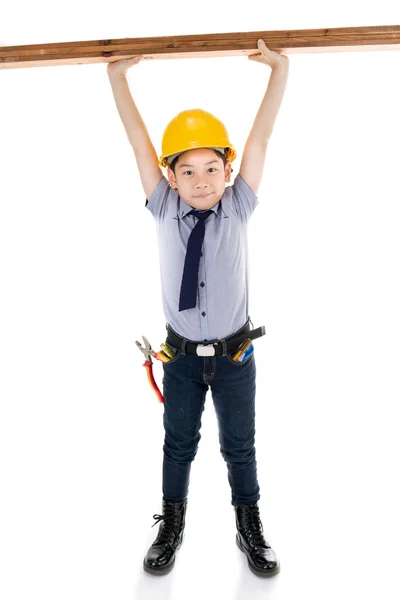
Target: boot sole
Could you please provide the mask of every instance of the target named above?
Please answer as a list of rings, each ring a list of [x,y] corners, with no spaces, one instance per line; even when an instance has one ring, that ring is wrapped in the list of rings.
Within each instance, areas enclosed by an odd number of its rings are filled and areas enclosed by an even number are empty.
[[[164,575],[169,573],[172,569],[175,563],[175,556],[172,562],[171,562],[169,566],[164,568],[165,569],[153,569],[146,564],[145,559],[143,562],[143,567],[146,572],[153,575]]]
[[[255,575],[263,577],[269,577],[278,574],[280,571],[280,565],[278,565],[276,569],[269,571],[260,571],[254,568],[246,554],[239,541],[237,536],[237,534],[235,538],[236,540],[236,544],[241,551],[245,554],[247,559],[248,565],[250,569]]]
[[[182,538],[181,542],[177,547],[174,554],[173,558],[171,562],[168,566],[161,569],[162,568],[154,568],[154,569],[147,565],[144,558],[143,563],[143,567],[146,572],[153,575],[163,575],[167,574],[171,571],[174,566],[175,562],[175,557],[176,553],[180,548],[183,542],[183,535]]]

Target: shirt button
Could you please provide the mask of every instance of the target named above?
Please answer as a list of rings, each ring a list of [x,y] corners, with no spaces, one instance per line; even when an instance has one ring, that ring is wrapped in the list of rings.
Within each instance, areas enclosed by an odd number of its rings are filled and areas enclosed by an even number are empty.
[[[204,287],[205,284],[203,283],[205,282],[201,282],[200,285],[202,287]]]
[[[202,313],[201,313],[203,317],[207,314],[203,311]]]

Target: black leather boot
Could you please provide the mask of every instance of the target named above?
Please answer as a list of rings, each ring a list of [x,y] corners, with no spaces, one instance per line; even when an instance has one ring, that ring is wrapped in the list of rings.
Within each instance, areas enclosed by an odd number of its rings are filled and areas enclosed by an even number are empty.
[[[263,534],[263,529],[259,514],[259,508],[257,503],[253,505],[240,505],[235,507],[236,524],[237,528],[236,541],[237,546],[246,554],[250,570],[257,575],[265,577],[277,574],[280,570],[280,565],[272,548],[265,540]]]
[[[162,500],[163,511],[163,515],[154,514],[153,517],[156,521],[153,525],[154,526],[161,521],[158,534],[156,539],[149,549],[144,559],[143,564],[144,570],[149,573],[159,575],[167,574],[173,568],[175,560],[175,553],[182,544],[185,521],[187,498],[183,501],[173,503]]]

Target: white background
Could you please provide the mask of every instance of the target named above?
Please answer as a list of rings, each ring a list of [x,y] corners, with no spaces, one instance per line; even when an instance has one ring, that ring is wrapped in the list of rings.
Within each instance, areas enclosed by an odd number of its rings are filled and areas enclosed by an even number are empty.
[[[225,464],[219,451],[216,419],[210,391],[207,396],[198,455],[192,466],[185,540],[171,574],[157,578],[143,572],[142,559],[157,533],[152,516],[161,511],[162,409],[149,385],[135,341],[146,335],[156,350],[165,338],[155,222],[147,209],[133,153],[118,114],[104,64],[0,70],[0,412],[0,550],[2,599],[142,600],[253,599],[397,599],[399,595],[398,438],[400,303],[399,266],[400,249],[399,160],[400,51],[289,54],[290,70],[286,91],[268,148],[259,202],[249,225],[250,277],[250,315],[255,327],[266,325],[266,336],[255,342],[257,371],[256,447],[261,491],[260,509],[266,535],[281,562],[281,573],[269,581],[253,576],[235,542],[235,522]],[[384,25],[400,24],[394,3],[382,1],[368,8],[363,2],[320,3],[184,2],[142,4],[119,2],[19,3],[2,9],[0,46],[185,34]],[[178,111],[199,106],[222,118],[240,155],[233,166],[237,175],[245,141],[269,80],[270,68],[242,57],[144,61],[128,72],[128,82],[159,155],[164,126]],[[162,388],[162,365],[155,360],[154,377]]]

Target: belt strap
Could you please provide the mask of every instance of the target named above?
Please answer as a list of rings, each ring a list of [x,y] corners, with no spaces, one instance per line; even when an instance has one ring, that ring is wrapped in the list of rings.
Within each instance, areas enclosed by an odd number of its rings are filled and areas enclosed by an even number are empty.
[[[255,329],[250,329],[249,326],[247,331],[240,330],[240,332],[223,340],[206,344],[190,341],[178,335],[167,325],[167,329],[168,333],[167,338],[167,342],[174,347],[181,348],[184,341],[183,353],[192,354],[202,356],[223,355],[223,341],[226,345],[226,352],[231,353],[246,339],[255,339],[264,335],[265,335],[265,326],[261,326]]]

